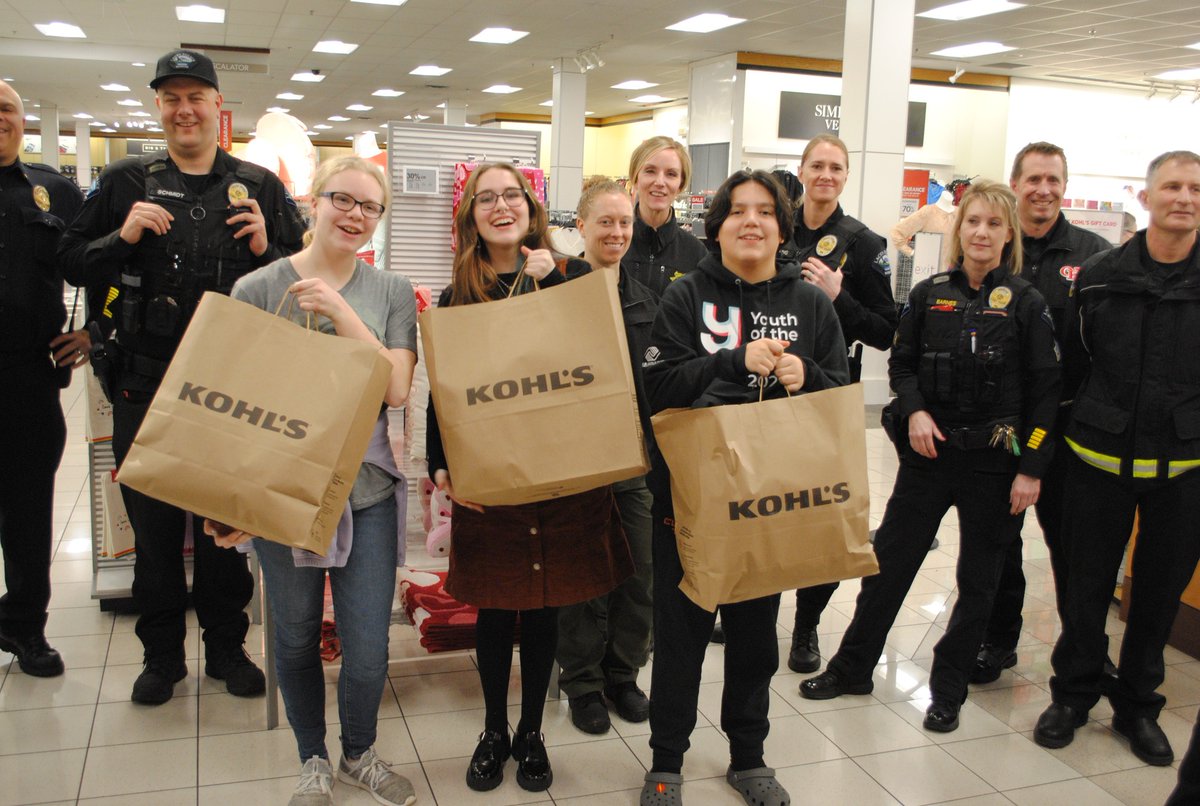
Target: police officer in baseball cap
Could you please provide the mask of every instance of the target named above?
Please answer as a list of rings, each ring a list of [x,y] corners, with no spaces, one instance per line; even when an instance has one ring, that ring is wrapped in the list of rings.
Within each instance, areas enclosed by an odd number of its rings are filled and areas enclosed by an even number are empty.
[[[118,463],[122,462],[201,296],[206,292],[228,293],[236,280],[255,269],[299,250],[304,228],[295,205],[278,178],[268,170],[237,159],[217,145],[222,100],[212,59],[192,50],[174,50],[159,59],[152,82],[167,150],[118,160],[107,167],[89,193],[78,218],[63,237],[58,254],[63,273],[73,284],[118,289],[114,311],[115,339],[103,342],[106,370],[94,356],[92,362],[113,403],[113,450]],[[172,698],[175,684],[186,677],[185,647],[188,594],[182,547],[190,518],[194,537],[192,599],[206,646],[204,671],[238,697],[262,694],[265,678],[243,650],[248,621],[244,611],[254,587],[245,556],[218,548],[189,513],[121,486],[135,538],[136,555],[132,593],[140,612],[136,630],[144,648],[144,670],[133,684],[132,701],[157,705]]]
[[[180,49],[166,54],[160,58],[157,64],[155,78],[149,83],[151,88],[157,90],[160,85],[169,78],[180,77],[192,78],[209,84],[216,90],[220,90],[214,64],[208,56],[194,50]]]

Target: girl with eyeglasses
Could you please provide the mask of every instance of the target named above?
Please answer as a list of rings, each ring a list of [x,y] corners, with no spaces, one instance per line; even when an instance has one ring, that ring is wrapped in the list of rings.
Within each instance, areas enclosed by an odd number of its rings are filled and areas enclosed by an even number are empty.
[[[386,411],[380,415],[329,553],[324,557],[253,537],[275,625],[276,667],[288,719],[298,743],[303,771],[291,802],[314,806],[331,803],[332,772],[326,747],[325,678],[319,653],[326,573],[330,579],[343,657],[337,693],[343,752],[336,777],[348,784],[368,790],[379,804],[410,804],[416,800],[411,782],[391,770],[374,750],[379,705],[387,682],[388,635],[397,566],[403,563],[407,483],[397,468],[389,444]],[[355,256],[371,238],[389,202],[389,187],[380,168],[358,157],[343,157],[320,165],[313,183],[313,227],[304,235],[305,248],[243,277],[234,287],[231,296],[272,312],[290,294],[282,312],[301,325],[313,313],[320,331],[358,340],[378,348],[394,366],[384,399],[389,407],[405,404],[417,358],[415,296],[409,280],[399,273],[375,269]],[[219,525],[206,521],[206,529],[219,545],[230,547],[252,539],[238,530],[221,537]]]
[[[428,411],[427,439],[430,478],[454,499],[449,572],[445,588],[455,599],[479,608],[476,634],[478,667],[486,709],[483,730],[466,772],[467,787],[480,792],[500,786],[508,757],[516,759],[516,783],[527,791],[543,791],[554,779],[541,732],[543,711],[555,657],[559,607],[586,601],[611,591],[633,572],[630,554],[610,487],[606,486],[575,495],[516,506],[480,506],[453,496],[452,473],[442,446],[436,412],[431,399]],[[455,216],[456,247],[451,284],[441,294],[438,306],[475,304],[505,298],[514,285],[531,288],[535,279],[544,288],[564,281],[548,242],[548,217],[519,171],[508,164],[481,165],[466,182],[463,200]],[[520,635],[521,711],[514,736],[509,737],[507,697],[518,618]],[[570,333],[545,333],[546,339],[568,339]]]

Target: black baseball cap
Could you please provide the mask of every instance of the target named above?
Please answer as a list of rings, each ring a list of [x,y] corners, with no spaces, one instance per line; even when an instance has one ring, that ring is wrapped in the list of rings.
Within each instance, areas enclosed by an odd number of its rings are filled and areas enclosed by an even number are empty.
[[[197,51],[181,49],[169,52],[158,60],[155,77],[150,83],[150,88],[155,89],[167,79],[175,77],[190,77],[204,82],[219,90],[218,80],[213,62],[209,57]]]

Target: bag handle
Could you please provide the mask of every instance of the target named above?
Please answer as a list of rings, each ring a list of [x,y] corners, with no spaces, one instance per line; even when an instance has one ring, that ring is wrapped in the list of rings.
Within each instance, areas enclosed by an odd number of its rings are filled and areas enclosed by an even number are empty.
[[[289,290],[285,292],[274,312],[274,316],[279,316],[285,302],[288,306],[285,318],[291,320],[295,302],[295,297]],[[304,327],[307,330],[317,330],[314,314],[310,311],[305,312],[306,317]]]
[[[517,288],[522,285],[525,280],[529,276],[524,274],[523,272],[519,272],[517,279],[514,282],[505,298],[508,299],[512,298],[515,294]],[[540,286],[538,280],[535,278],[529,278],[532,280],[534,291],[540,290]],[[525,293],[532,293],[530,292],[522,292]]]
[[[759,400],[758,402],[762,403],[766,384],[766,376],[758,376]],[[784,387],[787,397],[791,398],[792,394],[785,385]]]

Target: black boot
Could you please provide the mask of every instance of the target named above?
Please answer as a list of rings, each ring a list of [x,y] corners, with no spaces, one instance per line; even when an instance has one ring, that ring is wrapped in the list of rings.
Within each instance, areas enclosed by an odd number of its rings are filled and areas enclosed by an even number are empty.
[[[815,627],[804,629],[797,629],[793,633],[787,665],[791,671],[799,673],[810,673],[818,670],[821,662],[817,633]]]

